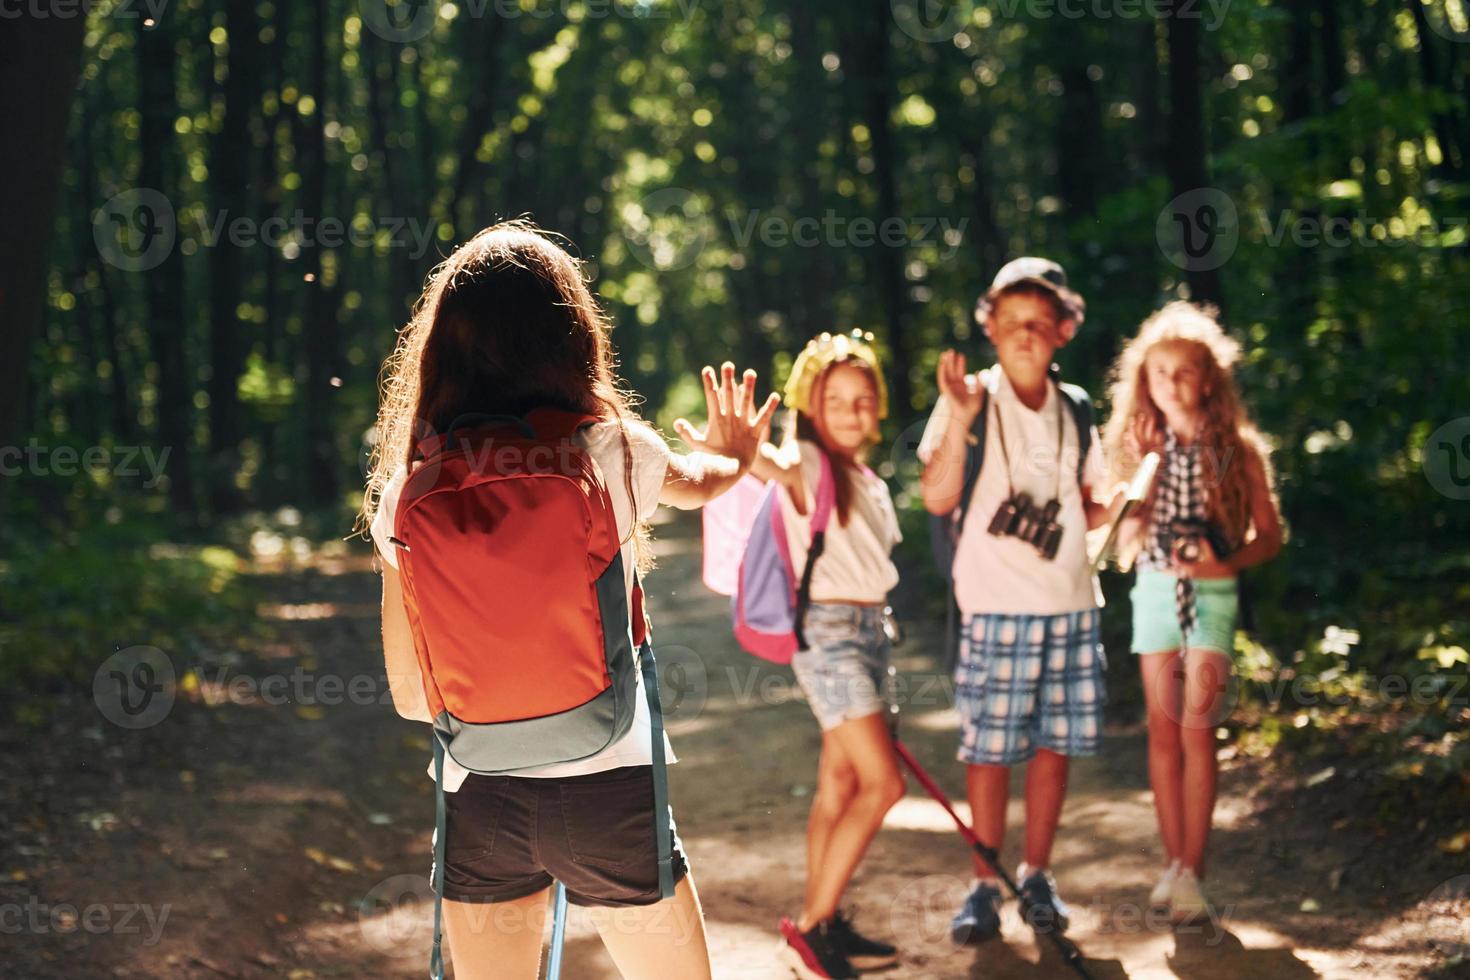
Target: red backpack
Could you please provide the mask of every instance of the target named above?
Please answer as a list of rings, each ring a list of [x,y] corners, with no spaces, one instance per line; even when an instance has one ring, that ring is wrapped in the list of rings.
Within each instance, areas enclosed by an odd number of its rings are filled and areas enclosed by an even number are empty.
[[[441,976],[438,896],[442,894],[444,847],[443,761],[445,752],[471,772],[500,775],[593,756],[627,733],[633,720],[637,673],[641,669],[651,717],[655,800],[653,819],[663,897],[673,894],[664,746],[655,666],[636,573],[630,611],[615,512],[599,466],[573,437],[597,417],[545,408],[519,417],[475,415],[456,420],[445,435],[421,441],[395,513],[394,534],[405,603],[433,722],[437,801],[435,942],[431,970]]]

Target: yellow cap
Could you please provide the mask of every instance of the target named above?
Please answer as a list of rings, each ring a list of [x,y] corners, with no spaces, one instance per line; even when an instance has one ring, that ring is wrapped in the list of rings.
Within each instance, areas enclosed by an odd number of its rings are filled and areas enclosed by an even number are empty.
[[[870,367],[875,378],[878,400],[878,419],[886,418],[888,413],[888,397],[881,367],[872,344],[874,337],[871,332],[854,330],[849,334],[834,335],[824,332],[807,343],[795,360],[784,390],[784,403],[787,407],[808,415],[812,415],[811,396],[814,384],[826,369],[835,363],[851,360],[861,361]]]

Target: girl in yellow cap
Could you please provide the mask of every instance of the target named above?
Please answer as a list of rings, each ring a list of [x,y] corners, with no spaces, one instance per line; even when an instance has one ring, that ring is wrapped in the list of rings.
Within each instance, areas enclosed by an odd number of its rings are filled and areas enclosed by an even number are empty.
[[[792,668],[823,733],[818,778],[807,830],[807,877],[804,904],[797,920],[782,919],[783,957],[799,977],[848,977],[896,962],[895,947],[860,936],[839,908],[840,899],[885,814],[904,795],[904,782],[896,764],[887,717],[892,695],[884,614],[888,594],[899,578],[890,553],[901,537],[887,484],[863,462],[879,439],[879,422],[887,415],[887,394],[871,334],[823,334],[809,342],[796,359],[783,396],[789,412],[782,446],[764,445],[750,471],[761,479],[778,482],[793,569],[804,569],[813,540],[812,521],[821,499],[831,500],[831,514],[810,573],[809,602],[801,634],[806,644],[793,656]],[[831,486],[822,487],[824,471]]]

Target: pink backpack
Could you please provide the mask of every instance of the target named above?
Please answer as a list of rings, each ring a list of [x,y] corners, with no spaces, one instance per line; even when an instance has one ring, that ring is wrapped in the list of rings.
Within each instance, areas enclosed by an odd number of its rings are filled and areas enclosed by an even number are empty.
[[[733,490],[704,507],[704,581],[712,591],[732,596],[732,618],[736,639],[748,653],[776,663],[789,664],[794,653],[806,647],[802,631],[814,563],[821,554],[835,499],[834,478],[828,456],[820,453],[821,472],[812,513],[812,538],[805,565],[798,577],[792,561],[783,512],[777,495],[783,491],[776,483],[765,484],[748,475]]]

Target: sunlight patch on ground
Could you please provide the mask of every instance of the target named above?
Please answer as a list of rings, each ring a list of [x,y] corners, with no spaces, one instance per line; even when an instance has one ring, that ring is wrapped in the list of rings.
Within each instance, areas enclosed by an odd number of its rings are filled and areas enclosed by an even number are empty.
[[[330,602],[317,602],[313,603],[287,604],[264,604],[258,607],[258,613],[262,618],[292,621],[304,621],[332,619],[342,614],[337,604]],[[377,610],[375,606],[372,613],[376,614]]]
[[[928,796],[911,796],[901,799],[885,816],[883,825],[885,829],[958,834],[958,830],[950,817],[940,805]],[[953,804],[961,819],[968,823],[970,819],[969,804],[958,802]]]
[[[269,783],[253,783],[240,788],[227,790],[214,794],[213,798],[215,802],[226,805],[293,806],[324,806],[345,810],[349,807],[347,797],[340,790],[318,786],[298,786]]]
[[[1213,819],[1213,827],[1217,829],[1234,829],[1245,826],[1251,815],[1250,799],[1243,797],[1236,797],[1224,796],[1217,801]]]
[[[959,731],[959,716],[952,707],[938,710],[920,713],[906,713],[902,715],[901,728],[908,727],[934,732],[946,732]]]
[[[776,929],[776,920],[773,916],[770,926],[765,928],[746,924],[725,922],[713,918],[707,919],[707,936],[714,974],[722,980],[769,980],[791,975],[778,962],[779,941]],[[730,961],[741,964],[725,966],[721,963]],[[769,957],[765,963],[751,962],[765,958]]]

